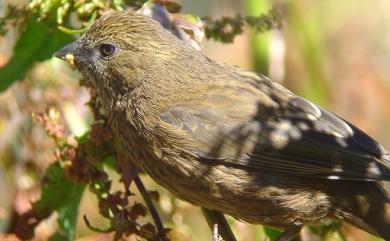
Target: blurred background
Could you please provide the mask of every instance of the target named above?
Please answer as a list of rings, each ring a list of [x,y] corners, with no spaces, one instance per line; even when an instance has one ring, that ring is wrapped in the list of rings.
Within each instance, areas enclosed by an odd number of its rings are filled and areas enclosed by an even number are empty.
[[[245,15],[258,15],[268,12],[274,5],[282,5],[284,16],[282,29],[259,34],[249,28],[235,38],[233,43],[227,44],[207,40],[203,42],[203,52],[210,58],[249,69],[268,76],[288,87],[294,92],[307,98],[323,106],[356,125],[375,138],[390,150],[390,0],[329,0],[325,1],[311,0],[272,1],[268,0],[182,0],[183,12],[215,18],[226,16],[234,16],[238,13]],[[39,198],[40,192],[40,179],[46,167],[55,160],[54,143],[47,135],[44,129],[32,121],[32,113],[48,111],[52,118],[57,119],[66,126],[66,131],[75,136],[80,136],[86,132],[92,122],[92,114],[85,104],[90,99],[87,89],[79,86],[79,74],[70,69],[67,64],[57,59],[52,58],[41,62],[35,63],[25,76],[0,94],[0,233],[5,232],[14,212],[23,213],[30,208],[31,202]],[[160,187],[147,177],[142,176],[146,186],[153,190],[159,190],[161,196],[158,208],[165,223],[172,229],[169,236],[173,240],[213,240],[199,208],[174,198],[164,189]],[[264,230],[262,226],[242,223],[228,218],[238,240],[264,240]],[[83,195],[80,210],[80,217],[86,213],[95,226],[104,226],[108,223],[99,215],[95,196],[87,190]],[[19,33],[17,29],[11,27],[7,34],[0,37],[0,68],[8,62],[13,53],[12,49]],[[77,232],[78,240],[108,240],[111,234],[97,234],[88,229],[79,217]],[[55,214],[37,227],[35,240],[47,240],[56,227]],[[348,225],[344,225],[345,234],[348,241],[380,240]],[[302,240],[322,240],[305,229],[302,233]],[[0,0],[0,16],[4,16],[6,7],[12,0]],[[118,174],[112,172],[112,178],[116,183],[117,189],[121,188]],[[326,240],[343,240],[336,234],[328,236]],[[24,5],[26,1],[18,0],[11,3]],[[128,239],[135,240],[135,236]]]

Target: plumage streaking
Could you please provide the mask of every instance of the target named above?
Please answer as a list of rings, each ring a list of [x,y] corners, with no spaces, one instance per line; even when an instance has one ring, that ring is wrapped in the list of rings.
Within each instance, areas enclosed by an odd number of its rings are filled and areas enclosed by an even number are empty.
[[[285,229],[287,234],[296,234],[304,224],[317,222],[325,218],[341,219],[367,231],[390,240],[390,200],[381,185],[381,181],[390,180],[390,156],[383,147],[365,133],[343,119],[296,95],[266,77],[212,60],[174,36],[153,20],[137,13],[125,11],[109,13],[98,19],[80,39],[60,50],[55,56],[62,58],[71,53],[74,57],[73,62],[83,75],[96,87],[108,116],[111,128],[135,164],[176,195],[194,204],[222,212],[252,223],[259,223]],[[288,240],[294,235],[288,235],[282,240]]]

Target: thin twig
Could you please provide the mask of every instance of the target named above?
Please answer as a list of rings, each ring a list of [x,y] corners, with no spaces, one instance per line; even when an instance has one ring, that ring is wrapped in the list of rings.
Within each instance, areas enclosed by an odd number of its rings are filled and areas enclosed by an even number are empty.
[[[114,231],[115,230],[111,227],[106,229],[102,229],[95,227],[92,226],[87,218],[87,216],[85,215],[83,215],[83,218],[86,225],[89,229],[95,232],[102,233],[109,233]]]
[[[158,230],[158,236],[159,236],[161,240],[169,240],[166,235],[165,229],[164,228],[160,217],[148,193],[146,189],[138,175],[135,175],[134,180],[135,183],[145,202],[151,215]]]

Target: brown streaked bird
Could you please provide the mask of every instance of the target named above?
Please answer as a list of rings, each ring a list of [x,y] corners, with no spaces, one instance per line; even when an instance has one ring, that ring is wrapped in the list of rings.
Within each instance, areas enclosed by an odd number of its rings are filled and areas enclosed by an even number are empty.
[[[343,220],[371,233],[390,240],[390,201],[380,181],[390,181],[390,154],[379,144],[365,133],[343,119],[300,97],[267,78],[235,67],[214,61],[165,30],[158,22],[135,12],[124,11],[109,13],[99,18],[81,38],[57,52],[55,56],[73,61],[78,70],[96,87],[109,118],[110,127],[137,166],[146,172],[157,182],[179,197],[193,204],[221,212],[251,223],[258,223],[284,229],[285,233],[277,240],[289,240],[299,232],[303,225],[317,222],[325,218],[333,218]]]

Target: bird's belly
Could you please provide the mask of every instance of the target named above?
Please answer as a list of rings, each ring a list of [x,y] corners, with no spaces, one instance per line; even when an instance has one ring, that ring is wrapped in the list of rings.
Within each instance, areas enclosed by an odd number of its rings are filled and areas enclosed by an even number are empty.
[[[310,180],[288,177],[267,172],[239,169],[235,167],[198,161],[191,155],[187,156],[174,150],[166,150],[167,153],[156,153],[162,148],[153,148],[151,144],[136,135],[128,125],[123,129],[119,124],[115,135],[119,136],[130,158],[136,165],[147,173],[158,183],[166,188],[178,197],[193,204],[222,212],[251,223],[260,223],[282,228],[294,225],[294,226],[309,222],[314,222],[328,215],[331,206],[328,196],[321,191],[321,185],[317,185]]]
[[[310,184],[299,179],[295,180],[290,178],[288,180],[268,173],[252,172],[245,170],[219,165],[209,166],[194,160],[190,161],[191,165],[187,160],[173,160],[168,161],[159,159],[143,159],[139,164],[155,181],[169,190],[176,196],[189,202],[195,205],[217,210],[242,220],[252,223],[260,223],[282,228],[290,226],[299,226],[305,223],[317,221],[329,215],[329,212],[331,204],[327,195],[317,189],[306,188],[313,185],[312,181]]]

